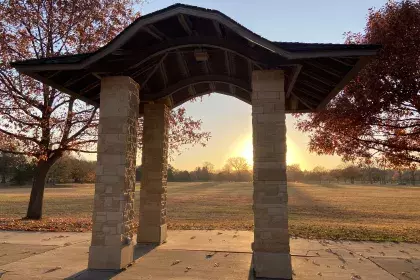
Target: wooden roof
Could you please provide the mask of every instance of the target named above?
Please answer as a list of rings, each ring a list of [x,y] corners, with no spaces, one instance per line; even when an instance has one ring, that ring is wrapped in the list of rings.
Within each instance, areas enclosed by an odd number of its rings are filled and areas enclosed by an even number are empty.
[[[263,38],[252,32],[218,11],[180,4],[176,4],[165,9],[140,17],[109,43],[94,53],[80,54],[16,62],[12,64],[17,70],[51,86],[96,106],[100,104],[100,77],[119,75],[130,76],[141,85],[140,96],[140,112],[144,103],[165,99],[177,106],[195,97],[214,92],[230,95],[250,104],[251,100],[251,74],[254,69],[284,69],[286,79],[286,112],[308,112],[323,108],[357,73],[369,59],[376,54],[380,47],[375,45],[316,44],[310,43],[275,42]]]

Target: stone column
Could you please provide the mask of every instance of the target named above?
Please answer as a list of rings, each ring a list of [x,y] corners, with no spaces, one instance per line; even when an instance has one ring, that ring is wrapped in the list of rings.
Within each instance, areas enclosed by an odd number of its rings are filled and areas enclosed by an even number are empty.
[[[103,78],[101,82],[99,134],[97,152],[96,182],[95,188],[93,218],[92,239],[89,254],[89,269],[120,269],[125,267],[133,261],[134,208],[133,208],[135,185],[136,151],[139,103],[139,85],[129,77],[121,76]]]
[[[139,225],[137,239],[137,243],[151,243],[160,244],[164,242],[167,236],[166,213],[166,200],[167,170],[168,146],[168,139],[169,119],[170,109],[164,104],[146,104],[144,108],[143,142],[142,155],[142,173],[140,195],[140,202]]]
[[[253,253],[253,266],[257,277],[288,279],[292,278],[288,228],[288,223],[286,165],[286,142],[285,109],[284,74],[282,70],[267,70],[263,71],[254,71],[252,77],[252,112],[254,159],[254,183],[253,207],[254,213],[254,241],[252,245]]]

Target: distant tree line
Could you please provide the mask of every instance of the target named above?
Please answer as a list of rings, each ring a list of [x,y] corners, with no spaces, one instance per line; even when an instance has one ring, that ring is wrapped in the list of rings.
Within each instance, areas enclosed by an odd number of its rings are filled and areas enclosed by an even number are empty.
[[[416,182],[420,182],[420,172],[414,164],[409,168],[391,168],[369,165],[343,165],[334,169],[328,170],[321,166],[317,166],[311,170],[302,170],[298,164],[297,164],[287,166],[287,176],[289,181],[324,183],[346,183],[353,184],[357,183],[368,184],[385,184],[416,185]]]
[[[351,165],[353,164],[342,165],[336,168],[329,170],[321,166],[317,166],[311,170],[302,170],[299,164],[287,165],[287,175],[288,181],[295,182],[323,183],[374,184],[385,184],[416,185],[420,180],[420,172],[415,164],[408,168],[393,167],[377,164]],[[253,176],[252,169],[244,158],[240,157],[234,157],[227,160],[224,166],[220,170],[216,170],[213,164],[206,162],[202,165],[197,167],[192,171],[176,169],[173,165],[168,165],[168,182],[222,181],[241,182],[249,182],[253,180]],[[95,183],[95,170],[96,162],[83,159],[70,155],[65,155],[53,165],[47,175],[47,181],[48,185],[52,185],[64,183]],[[15,155],[0,153],[0,180],[2,184],[11,185],[20,185],[31,184],[35,171],[35,162],[22,155]],[[142,167],[138,166],[136,170],[136,176],[137,182],[141,180]]]

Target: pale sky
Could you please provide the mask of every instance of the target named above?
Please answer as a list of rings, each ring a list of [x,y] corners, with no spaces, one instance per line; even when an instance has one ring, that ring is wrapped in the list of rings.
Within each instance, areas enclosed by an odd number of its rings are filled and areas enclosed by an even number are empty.
[[[363,31],[366,21],[366,16],[370,7],[382,7],[386,2],[385,0],[355,0],[351,1],[333,0],[303,1],[263,0],[202,0],[188,1],[150,0],[141,7],[142,15],[161,9],[178,2],[208,8],[219,10],[254,32],[270,40],[279,41],[333,43],[341,43],[345,40],[343,33],[349,31],[358,32]],[[228,157],[242,156],[252,161],[252,140],[251,109],[250,105],[232,97],[215,93],[208,97],[204,97],[202,102],[187,103],[183,106],[187,109],[188,114],[203,121],[203,130],[211,132],[212,136],[206,147],[197,146],[191,147],[180,155],[175,157],[171,163],[175,168],[191,170],[207,161],[213,163],[216,168],[221,168]],[[307,136],[294,128],[295,121],[292,115],[287,115],[287,124],[288,164],[299,163],[303,169],[311,169],[317,165],[321,165],[327,168],[333,168],[342,163],[338,156],[319,156],[309,153],[307,146],[309,140]]]

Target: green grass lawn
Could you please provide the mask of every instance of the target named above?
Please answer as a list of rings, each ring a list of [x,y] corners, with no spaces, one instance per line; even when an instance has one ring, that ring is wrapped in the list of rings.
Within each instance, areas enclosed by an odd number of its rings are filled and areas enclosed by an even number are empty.
[[[291,235],[308,238],[349,239],[354,240],[384,240],[420,242],[420,205],[419,201],[420,191],[419,187],[395,186],[329,185],[289,183],[289,226]],[[253,230],[252,198],[252,183],[240,183],[199,182],[195,183],[168,183],[168,225],[170,229],[224,229]],[[20,220],[26,212],[30,189],[26,188],[0,188],[0,229],[52,230],[57,231],[83,231],[90,230],[94,188],[93,185],[63,185],[59,187],[46,189],[44,207],[44,220],[35,222]],[[136,199],[137,203],[139,192],[137,186]],[[136,205],[136,213],[138,213],[138,203]]]

